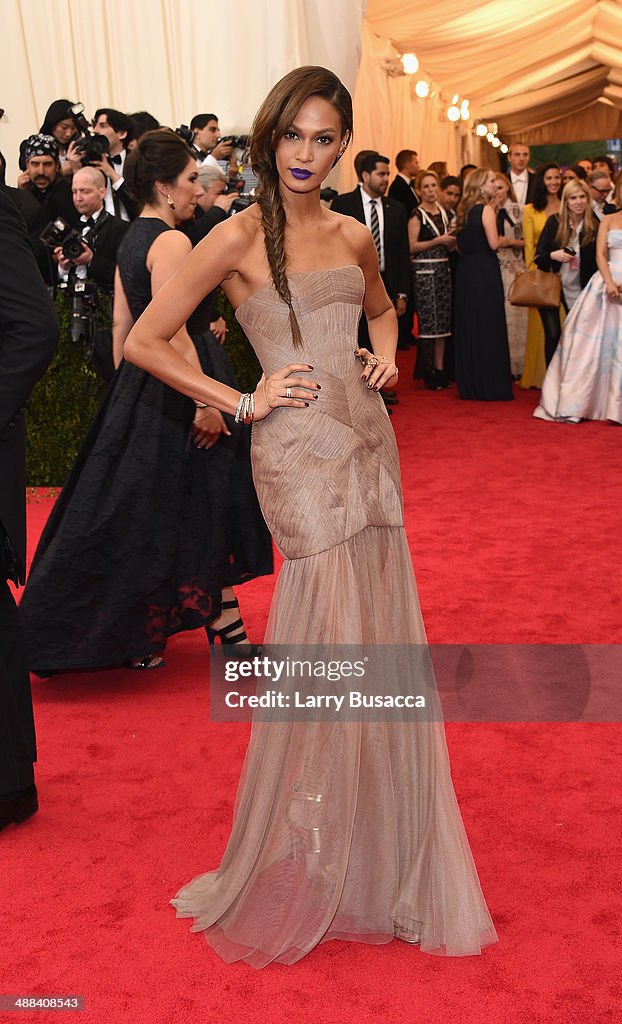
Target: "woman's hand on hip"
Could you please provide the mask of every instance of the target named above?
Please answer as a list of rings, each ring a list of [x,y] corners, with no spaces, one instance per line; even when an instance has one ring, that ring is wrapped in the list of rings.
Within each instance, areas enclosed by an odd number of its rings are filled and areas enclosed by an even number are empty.
[[[269,376],[262,375],[254,394],[255,407],[254,414],[254,420],[264,419],[273,409],[281,407],[304,408],[319,398],[317,392],[322,389],[315,381],[299,376],[300,372],[309,372],[314,368],[308,364],[288,364]]]

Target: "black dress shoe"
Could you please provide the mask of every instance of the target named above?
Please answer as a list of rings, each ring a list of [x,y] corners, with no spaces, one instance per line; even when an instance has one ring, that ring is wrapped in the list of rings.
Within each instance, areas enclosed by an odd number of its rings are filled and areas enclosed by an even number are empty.
[[[0,797],[0,831],[12,824],[20,824],[38,811],[38,798],[36,785],[32,785],[19,791],[9,798]]]

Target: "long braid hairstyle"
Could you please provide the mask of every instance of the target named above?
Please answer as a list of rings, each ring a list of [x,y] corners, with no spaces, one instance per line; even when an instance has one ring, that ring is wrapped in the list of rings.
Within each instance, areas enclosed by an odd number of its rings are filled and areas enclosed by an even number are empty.
[[[267,257],[274,286],[281,300],[288,306],[293,345],[297,350],[303,347],[302,335],[293,305],[287,274],[286,229],[286,215],[280,192],[280,183],[274,150],[279,141],[291,126],[301,105],[312,96],[318,96],[328,101],[339,114],[342,125],[342,137],[352,133],[352,101],[349,92],[333,72],[320,67],[306,66],[291,71],[275,85],[264,101],[256,115],[251,131],[250,152],[252,167],[260,182],[257,193]]]

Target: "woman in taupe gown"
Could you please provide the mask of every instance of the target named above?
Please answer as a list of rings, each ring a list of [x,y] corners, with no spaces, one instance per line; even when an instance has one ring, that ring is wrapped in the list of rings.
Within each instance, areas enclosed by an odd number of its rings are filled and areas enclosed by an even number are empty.
[[[262,185],[255,205],[214,229],[146,310],[126,342],[125,356],[199,402],[250,417],[250,398],[195,371],[175,347],[175,333],[204,294],[221,283],[265,371],[254,394],[253,473],[264,516],[285,559],[270,612],[266,643],[284,645],[394,645],[420,653],[425,637],[404,528],[399,466],[394,436],[378,388],[396,383],[397,318],[380,278],[376,250],[370,232],[354,219],[327,211],[320,203],[320,184],[346,149],[352,129],[351,97],[331,71],[310,67],[294,70],[275,86],[258,112],[253,128],[251,157]],[[381,721],[379,714],[352,722],[336,715],[327,721],[255,721],[237,798],[231,836],[219,868],[188,883],[173,902],[180,916],[195,918],[194,927],[226,961],[243,960],[258,968],[274,960],[292,964],[320,942],[334,937],[381,944],[397,936],[428,952],[455,955],[475,954],[497,938],[481,890],[452,786],[442,725],[438,722]],[[418,656],[419,674],[406,681],[412,692],[435,692],[430,658]],[[373,351],[355,349],[361,307],[366,312]]]

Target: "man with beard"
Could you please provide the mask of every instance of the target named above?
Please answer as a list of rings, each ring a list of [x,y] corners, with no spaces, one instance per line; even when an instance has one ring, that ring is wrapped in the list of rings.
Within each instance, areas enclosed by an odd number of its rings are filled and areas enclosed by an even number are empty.
[[[18,187],[31,195],[41,207],[43,214],[42,218],[43,226],[60,216],[74,228],[78,225],[79,215],[73,203],[71,184],[61,173],[57,142],[50,136],[38,134],[30,136],[25,147],[26,170],[18,179]],[[37,261],[47,286],[53,286],[56,281],[56,267],[50,251],[40,252],[37,246]]]

